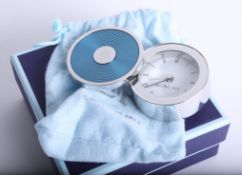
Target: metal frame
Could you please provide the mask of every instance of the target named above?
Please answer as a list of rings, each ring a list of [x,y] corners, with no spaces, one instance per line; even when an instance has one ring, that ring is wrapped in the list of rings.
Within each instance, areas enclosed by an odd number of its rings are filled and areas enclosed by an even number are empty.
[[[149,115],[151,108],[155,110],[160,106],[164,107],[165,106],[172,106],[176,107],[179,115],[184,118],[193,115],[196,111],[197,113],[200,103],[204,103],[208,100],[209,96],[209,72],[208,65],[205,59],[201,53],[194,48],[190,46],[182,44],[176,43],[167,43],[165,44],[161,44],[150,48],[146,50],[143,57],[144,61],[149,62],[149,59],[154,55],[160,52],[169,51],[179,51],[184,52],[189,55],[197,62],[199,69],[199,75],[198,79],[192,88],[186,92],[177,96],[173,97],[161,97],[151,96],[143,87],[139,80],[133,85],[131,86],[134,93],[137,104],[140,108],[145,114]],[[145,108],[141,107],[145,105]]]

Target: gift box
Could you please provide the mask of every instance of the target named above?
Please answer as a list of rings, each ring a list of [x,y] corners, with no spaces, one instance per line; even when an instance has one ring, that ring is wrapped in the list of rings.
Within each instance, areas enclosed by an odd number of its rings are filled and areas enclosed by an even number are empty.
[[[56,174],[93,174],[133,174],[170,174],[216,155],[218,151],[220,143],[226,139],[226,138],[230,123],[228,118],[221,114],[221,112],[215,104],[214,100],[210,99],[199,112],[192,116],[185,119],[186,139],[186,149],[187,153],[185,158],[181,160],[173,162],[143,164],[131,163],[97,163],[75,162],[69,162],[51,158],[56,168]],[[12,56],[11,62],[16,80],[22,93],[28,107],[29,107],[33,120],[36,122],[45,116],[45,83],[44,78],[47,65],[52,53],[56,46],[57,45],[46,46],[32,49],[16,54]]]

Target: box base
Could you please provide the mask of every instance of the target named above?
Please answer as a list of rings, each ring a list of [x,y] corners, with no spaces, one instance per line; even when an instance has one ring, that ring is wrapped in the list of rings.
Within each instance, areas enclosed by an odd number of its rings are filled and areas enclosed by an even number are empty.
[[[57,173],[64,174],[94,174],[92,175],[101,174],[170,174],[213,156],[217,154],[218,144],[226,139],[226,137],[229,127],[229,120],[224,116],[220,112],[210,99],[203,108],[198,113],[191,117],[190,117],[185,120],[187,157],[177,162],[165,163],[139,164],[135,163],[131,164],[109,164],[101,163],[69,162],[65,162],[61,160],[51,159],[55,164],[57,169]],[[13,70],[18,84],[28,106],[32,114],[33,119],[36,122],[45,116],[45,85],[44,76],[49,59],[55,47],[56,46],[50,46],[36,49],[33,49],[14,55],[11,61],[12,61]]]
[[[149,172],[145,173],[145,175],[158,175],[171,174],[185,168],[202,161],[207,159],[216,155],[218,151],[219,145],[215,145],[217,146],[214,146],[205,150],[201,151],[200,152],[189,156],[184,159],[181,160],[176,162],[168,163],[156,169]],[[132,175],[140,175],[140,173],[138,169],[120,169],[122,170],[117,170],[110,173],[107,175]],[[84,174],[89,174],[87,173],[86,173]]]

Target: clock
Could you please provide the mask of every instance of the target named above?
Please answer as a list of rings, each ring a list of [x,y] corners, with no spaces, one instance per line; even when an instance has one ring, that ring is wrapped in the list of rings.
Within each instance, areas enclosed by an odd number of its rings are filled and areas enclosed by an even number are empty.
[[[112,89],[119,87],[124,83],[128,81],[131,86],[134,96],[135,101],[139,109],[148,116],[154,116],[159,110],[163,110],[169,107],[174,107],[180,116],[184,118],[194,114],[205,104],[209,97],[209,80],[208,66],[206,61],[202,54],[194,48],[187,45],[176,43],[167,43],[158,45],[144,50],[140,40],[130,32],[121,28],[114,27],[112,28],[101,28],[92,30],[86,33],[75,40],[71,46],[67,54],[67,67],[70,74],[73,78],[88,87],[109,87]]]
[[[158,110],[162,110],[168,106],[173,106],[181,117],[185,118],[190,116],[197,112],[208,99],[209,97],[209,83],[208,78],[209,76],[208,65],[205,59],[199,51],[192,47],[187,45],[175,43],[166,43],[147,49],[144,53],[142,63],[132,81],[130,81],[131,85],[137,105],[143,113],[149,116],[153,116]]]

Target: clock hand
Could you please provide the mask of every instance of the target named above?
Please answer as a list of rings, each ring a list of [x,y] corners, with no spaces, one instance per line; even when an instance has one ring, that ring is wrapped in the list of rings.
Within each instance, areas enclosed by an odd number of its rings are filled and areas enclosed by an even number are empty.
[[[144,86],[145,88],[156,85],[157,84],[159,84],[163,82],[170,82],[168,81],[172,82],[174,79],[174,77],[172,76],[170,77],[168,77],[159,81],[149,84]]]
[[[158,77],[148,79],[150,80],[154,80],[152,81],[159,80],[163,80],[168,78],[173,79],[174,79],[174,76],[170,74],[166,74],[164,75],[161,77],[162,76]]]

